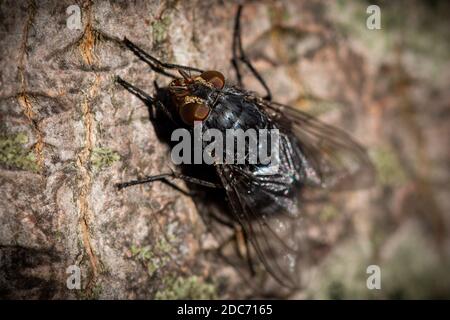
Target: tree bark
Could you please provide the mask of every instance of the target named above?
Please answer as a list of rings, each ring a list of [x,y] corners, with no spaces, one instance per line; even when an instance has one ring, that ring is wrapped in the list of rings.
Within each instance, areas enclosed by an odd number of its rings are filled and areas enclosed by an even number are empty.
[[[228,1],[29,1],[3,1],[1,5],[1,50],[0,131],[1,138],[0,181],[0,295],[9,298],[185,298],[244,297],[252,294],[236,289],[242,287],[237,272],[209,251],[218,245],[201,220],[192,199],[169,186],[160,182],[118,191],[113,184],[143,176],[167,172],[169,167],[169,148],[157,139],[145,105],[113,82],[117,74],[149,93],[154,93],[153,80],[164,86],[169,80],[156,74],[119,43],[125,36],[164,61],[222,71],[231,82],[236,77],[230,65],[232,30],[236,4]],[[366,51],[343,35],[334,19],[324,13],[326,5],[320,1],[308,2],[298,1],[270,2],[249,4],[243,16],[244,42],[252,59],[268,80],[277,101],[291,104],[319,114],[359,136],[366,145],[382,144],[377,125],[389,110],[383,104],[399,105],[397,93],[376,81],[384,77],[383,63],[375,62],[376,53]],[[371,221],[370,213],[386,210],[382,203],[367,208],[368,192],[354,197],[354,208],[365,210],[362,220]],[[447,234],[439,228],[447,224],[437,208],[424,219],[431,222],[432,234]],[[67,20],[74,17],[65,10],[73,4],[81,11],[81,29],[68,28]],[[434,199],[420,178],[420,168],[412,171],[419,174],[413,193],[422,194],[427,204]],[[372,240],[372,223],[356,222],[356,231]],[[378,200],[399,201],[398,197],[383,194],[384,184],[371,194]],[[66,283],[74,279],[76,267],[81,271],[81,289],[70,289]],[[261,91],[249,73],[244,79],[250,88]],[[320,97],[321,103],[312,108],[306,96]],[[384,182],[392,187],[389,173]],[[384,132],[392,142],[396,135]],[[445,85],[436,89],[445,94]],[[390,96],[395,102],[381,98]]]

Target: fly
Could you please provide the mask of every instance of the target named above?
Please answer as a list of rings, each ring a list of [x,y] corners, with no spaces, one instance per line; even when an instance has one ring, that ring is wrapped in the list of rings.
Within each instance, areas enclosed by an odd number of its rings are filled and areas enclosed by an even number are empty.
[[[175,126],[193,131],[196,123],[202,123],[202,130],[216,129],[223,133],[229,128],[247,129],[276,129],[279,133],[278,171],[267,174],[267,165],[260,163],[212,163],[216,177],[210,181],[174,172],[166,173],[118,184],[119,189],[130,186],[168,178],[176,178],[207,187],[224,190],[229,204],[230,218],[241,230],[249,256],[258,258],[268,272],[282,285],[292,288],[298,287],[300,283],[298,266],[304,250],[298,238],[300,230],[304,195],[312,190],[332,190],[353,189],[372,184],[373,169],[365,150],[346,133],[298,110],[272,101],[270,90],[262,78],[246,57],[242,46],[240,32],[240,18],[243,6],[238,6],[234,29],[232,62],[237,74],[237,85],[230,85],[221,72],[161,62],[125,38],[122,43],[155,71],[173,79],[167,87],[158,89],[161,94],[151,96],[117,76],[117,82],[150,106],[165,113]],[[263,98],[243,88],[240,65],[245,64],[266,90],[266,94]]]

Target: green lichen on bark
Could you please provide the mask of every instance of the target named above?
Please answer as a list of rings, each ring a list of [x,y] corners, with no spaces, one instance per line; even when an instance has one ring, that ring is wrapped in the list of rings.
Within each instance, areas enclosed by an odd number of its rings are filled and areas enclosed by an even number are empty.
[[[165,266],[169,263],[171,259],[170,254],[174,249],[173,245],[168,242],[165,238],[162,238],[157,241],[155,245],[151,246],[147,246],[139,247],[133,244],[130,249],[132,257],[136,260],[140,261],[146,265],[148,274],[152,276],[156,271]]]
[[[111,166],[116,161],[120,160],[120,155],[116,152],[115,151],[105,147],[98,147],[93,149],[93,151],[91,155],[91,163],[94,169],[99,170],[103,168]]]
[[[7,167],[11,168],[20,169],[28,171],[37,172],[39,169],[34,152],[25,146],[28,142],[28,136],[24,133],[18,133],[14,135],[0,135],[0,163]]]
[[[377,170],[377,174],[378,180],[382,185],[389,186],[397,186],[402,184],[406,182],[407,177],[402,165],[398,156],[393,149],[387,146],[377,148],[373,149],[371,153],[373,161]]]
[[[171,300],[182,299],[217,299],[217,291],[216,287],[212,284],[204,281],[200,278],[196,276],[192,276],[188,277],[169,277],[165,279],[164,284],[164,289],[157,292],[154,299],[160,300],[173,299]]]
[[[161,18],[158,20],[154,20],[156,21],[152,24],[152,28],[153,40],[155,44],[159,44],[164,43],[168,36],[169,27],[171,23],[171,20],[170,16],[166,15]]]

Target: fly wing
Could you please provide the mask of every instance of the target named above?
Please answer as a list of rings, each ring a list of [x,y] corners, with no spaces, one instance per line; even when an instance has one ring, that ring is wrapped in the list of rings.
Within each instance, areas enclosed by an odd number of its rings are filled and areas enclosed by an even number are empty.
[[[286,105],[258,100],[258,104],[267,114],[274,121],[289,135],[295,136],[297,145],[308,164],[314,171],[309,182],[322,188],[334,190],[349,190],[366,187],[372,185],[374,180],[374,169],[364,148],[354,141],[348,134],[341,130],[324,123],[305,113]]]
[[[300,283],[300,264],[304,264],[306,260],[312,259],[311,254],[314,243],[308,240],[307,231],[308,219],[302,214],[307,197],[304,195],[317,190],[347,190],[371,185],[373,178],[373,167],[364,149],[350,138],[345,132],[323,123],[304,113],[287,106],[259,101],[259,104],[282,131],[281,153],[294,170],[303,181],[288,194],[278,193],[277,186],[280,182],[280,176],[265,176],[262,181],[251,172],[240,166],[223,164],[216,167],[220,179],[225,188],[234,219],[240,224],[246,239],[253,249],[253,256],[257,256],[271,275],[283,285],[292,288],[298,287]],[[292,170],[283,171],[288,178]]]
[[[279,202],[275,199],[270,200],[273,208],[277,208],[279,214],[262,214],[259,206],[254,200],[266,196],[272,196],[271,192],[263,186],[259,188],[253,188],[254,181],[248,176],[242,174],[241,169],[233,165],[221,165],[216,167],[219,176],[225,188],[232,211],[233,220],[237,222],[241,227],[246,240],[254,250],[250,250],[249,255],[254,260],[256,255],[264,265],[267,271],[279,282],[286,287],[295,288],[299,286],[300,282],[298,270],[298,265],[303,248],[301,246],[307,244],[298,240],[302,231],[300,218],[288,214],[284,201]]]

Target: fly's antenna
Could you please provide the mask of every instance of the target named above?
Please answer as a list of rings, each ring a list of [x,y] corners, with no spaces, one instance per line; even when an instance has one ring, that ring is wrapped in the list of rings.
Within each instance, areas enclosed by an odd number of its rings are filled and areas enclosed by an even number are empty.
[[[185,70],[181,69],[178,69],[178,71],[182,77],[186,80],[192,79],[191,78],[190,74],[188,74]]]

